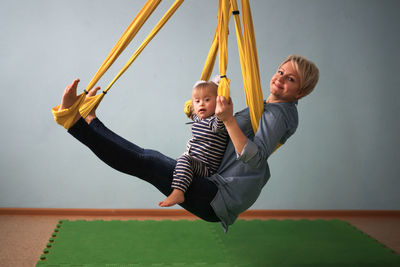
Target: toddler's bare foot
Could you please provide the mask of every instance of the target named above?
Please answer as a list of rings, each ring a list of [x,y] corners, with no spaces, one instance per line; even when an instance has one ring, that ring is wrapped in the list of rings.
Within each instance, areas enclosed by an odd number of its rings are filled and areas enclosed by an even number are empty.
[[[175,205],[175,204],[179,204],[184,202],[184,192],[180,190],[176,189],[174,189],[172,193],[163,201],[159,202],[158,205],[162,207],[169,207]]]

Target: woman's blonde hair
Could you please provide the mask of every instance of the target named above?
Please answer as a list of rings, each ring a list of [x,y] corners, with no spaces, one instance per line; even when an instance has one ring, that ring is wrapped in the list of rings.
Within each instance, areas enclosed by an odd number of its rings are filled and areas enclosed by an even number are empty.
[[[300,79],[300,89],[303,93],[302,97],[303,97],[311,93],[314,89],[319,79],[319,71],[315,64],[307,59],[301,56],[297,55],[290,55],[281,63],[280,68],[284,64],[291,61],[298,74]]]

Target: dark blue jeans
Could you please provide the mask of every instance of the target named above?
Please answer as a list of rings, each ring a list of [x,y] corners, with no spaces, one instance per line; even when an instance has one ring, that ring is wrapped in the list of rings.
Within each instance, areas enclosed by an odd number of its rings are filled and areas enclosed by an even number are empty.
[[[101,160],[113,168],[124,173],[137,177],[152,184],[167,197],[172,192],[171,183],[172,185],[173,172],[176,164],[176,160],[170,158],[154,150],[144,149],[128,141],[109,130],[99,119],[94,119],[89,125],[82,119],[81,119],[67,131],[94,152]],[[214,198],[218,190],[216,185],[211,181],[207,179],[199,177],[193,177],[193,180],[185,194],[185,202],[179,205],[185,209],[204,220],[212,222],[220,221],[216,215],[210,204]]]

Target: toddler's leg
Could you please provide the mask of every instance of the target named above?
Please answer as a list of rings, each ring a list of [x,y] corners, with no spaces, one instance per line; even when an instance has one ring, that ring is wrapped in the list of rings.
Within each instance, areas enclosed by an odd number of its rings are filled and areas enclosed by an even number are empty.
[[[194,172],[194,167],[192,157],[186,154],[183,154],[178,158],[174,172],[172,184],[172,188],[177,189],[183,192],[186,192],[189,186],[192,181]]]
[[[169,207],[184,202],[185,199],[184,194],[192,181],[193,173],[191,162],[191,157],[185,154],[178,158],[176,166],[174,171],[172,183],[171,187],[174,188],[172,192],[165,200],[158,203],[160,207]]]

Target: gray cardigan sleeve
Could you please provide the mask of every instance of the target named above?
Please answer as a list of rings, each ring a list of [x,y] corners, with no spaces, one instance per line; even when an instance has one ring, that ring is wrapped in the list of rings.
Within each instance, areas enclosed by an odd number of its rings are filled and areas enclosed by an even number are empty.
[[[238,155],[238,159],[253,168],[258,168],[264,165],[268,158],[272,153],[279,142],[287,133],[288,130],[287,119],[284,112],[279,106],[275,105],[271,105],[267,110],[265,110],[260,120],[259,127],[255,135],[253,140],[248,139],[246,144],[243,149],[241,155]]]

